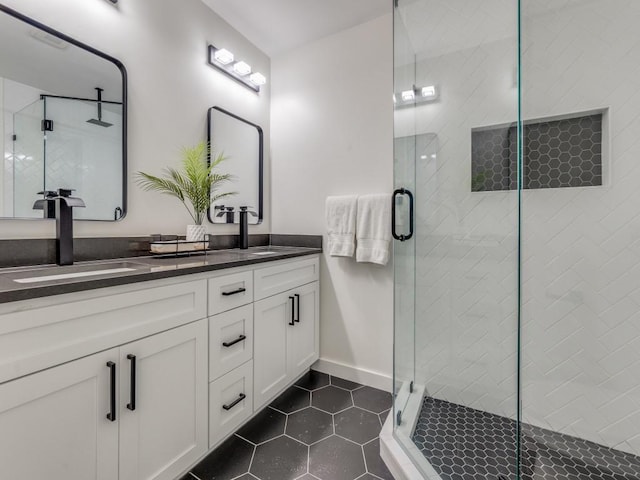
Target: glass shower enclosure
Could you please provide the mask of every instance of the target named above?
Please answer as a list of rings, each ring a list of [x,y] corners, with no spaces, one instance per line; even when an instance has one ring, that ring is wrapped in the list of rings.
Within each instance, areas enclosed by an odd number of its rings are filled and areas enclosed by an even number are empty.
[[[394,435],[425,478],[436,480],[515,479],[640,479],[640,179],[640,3],[630,0],[397,0],[394,12],[394,170],[395,174],[394,257],[395,278]]]

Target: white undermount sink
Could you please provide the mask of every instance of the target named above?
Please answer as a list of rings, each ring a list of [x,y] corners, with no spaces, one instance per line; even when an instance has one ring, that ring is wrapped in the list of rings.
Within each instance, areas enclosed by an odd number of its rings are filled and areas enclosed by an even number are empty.
[[[116,274],[130,272],[142,269],[147,267],[144,265],[131,262],[111,262],[113,263],[65,266],[66,267],[50,267],[38,269],[32,269],[14,272],[7,274],[13,282],[24,284],[42,283],[56,281]]]

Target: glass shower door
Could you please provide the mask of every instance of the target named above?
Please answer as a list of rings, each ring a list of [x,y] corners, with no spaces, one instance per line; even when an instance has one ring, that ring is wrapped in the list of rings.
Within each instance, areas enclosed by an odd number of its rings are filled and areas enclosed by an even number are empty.
[[[37,193],[44,190],[44,166],[45,162],[44,151],[44,136],[40,126],[43,118],[44,103],[41,99],[25,107],[13,115],[14,133],[12,160],[11,164],[12,180],[9,190],[12,194],[8,203],[13,209],[5,211],[5,216],[21,218],[43,218],[43,210],[34,210],[33,205],[36,199],[41,198]]]
[[[410,399],[415,381],[415,238],[410,231],[416,215],[409,203],[415,190],[415,138],[411,136],[394,139],[394,168],[393,227],[394,275],[394,417],[396,429],[402,425],[402,417],[406,410],[407,404]],[[397,88],[413,77],[414,55],[408,37],[400,18],[395,17],[394,22],[395,39],[394,44],[394,57],[395,71],[394,82]],[[394,92],[394,104],[397,96]]]
[[[515,480],[518,474],[518,199],[518,2],[503,0],[477,2],[472,0],[398,0],[395,10],[395,164],[396,188],[410,183],[414,197],[415,232],[409,243],[395,241],[396,283],[396,306],[396,380],[413,379],[413,393],[395,409],[402,412],[395,435],[427,479]]]

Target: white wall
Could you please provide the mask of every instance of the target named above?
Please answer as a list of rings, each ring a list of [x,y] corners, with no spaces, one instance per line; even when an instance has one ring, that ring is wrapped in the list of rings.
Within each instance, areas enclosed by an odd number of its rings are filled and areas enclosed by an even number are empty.
[[[272,193],[273,231],[281,233],[325,234],[324,207],[326,197],[331,195],[391,192],[393,183],[392,102],[392,19],[390,14],[296,49],[272,60],[272,170],[274,185]],[[321,268],[321,359],[388,376],[392,373],[393,304],[393,270],[391,264],[384,267],[356,263],[351,259],[329,257],[324,255]]]
[[[268,57],[198,0],[121,1],[115,6],[105,0],[61,0],[54,2],[39,0],[5,0],[6,5],[117,58],[123,62],[129,73],[129,172],[129,204],[127,217],[118,223],[76,222],[75,229],[76,236],[123,236],[156,233],[183,233],[190,219],[186,211],[175,199],[140,190],[132,181],[134,172],[141,170],[155,172],[168,165],[175,165],[179,159],[180,148],[206,139],[206,112],[209,107],[218,105],[262,126],[265,133],[265,151],[269,152],[270,124],[270,62]],[[206,43],[227,47],[267,76],[269,82],[259,95],[229,79],[206,64]],[[53,222],[0,220],[0,238],[50,238],[55,235]],[[265,202],[266,220],[251,230],[256,233],[270,232],[269,211],[269,156],[266,155]],[[210,233],[235,233],[238,227],[208,226]]]

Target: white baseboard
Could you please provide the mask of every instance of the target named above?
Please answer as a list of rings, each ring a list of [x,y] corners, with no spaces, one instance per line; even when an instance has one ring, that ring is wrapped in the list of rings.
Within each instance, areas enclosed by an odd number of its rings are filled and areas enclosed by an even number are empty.
[[[392,393],[393,386],[392,377],[388,375],[378,372],[359,368],[349,365],[320,358],[312,367],[314,370],[348,380]]]

